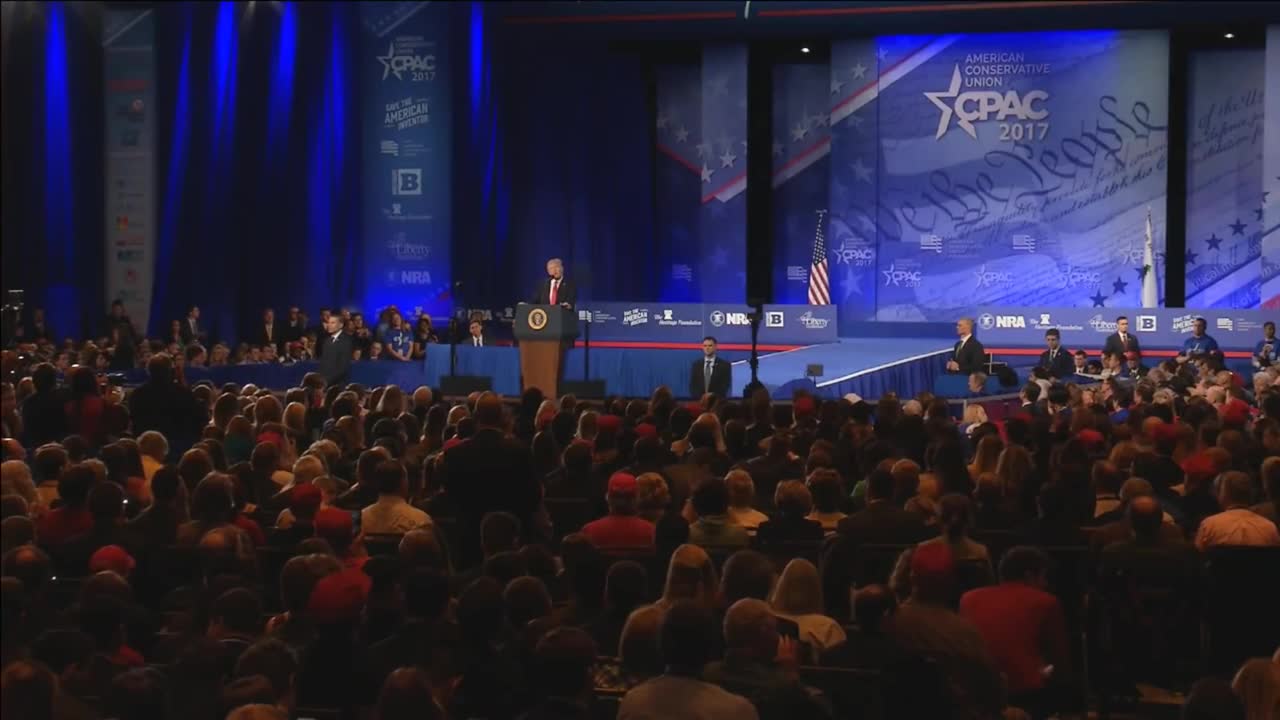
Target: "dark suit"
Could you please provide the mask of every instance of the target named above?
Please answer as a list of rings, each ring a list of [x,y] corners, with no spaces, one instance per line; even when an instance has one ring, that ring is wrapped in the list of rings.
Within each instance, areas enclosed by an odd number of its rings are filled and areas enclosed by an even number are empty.
[[[318,345],[320,353],[319,371],[329,385],[342,384],[346,382],[348,378],[352,361],[352,338],[344,332],[339,332],[336,339],[327,333],[323,335]]]
[[[969,374],[985,370],[987,360],[985,349],[979,340],[972,334],[966,342],[957,341],[954,347],[952,359],[959,365],[958,373]]]
[[[274,322],[270,327],[270,331],[265,323],[260,324],[257,328],[252,341],[255,346],[260,346],[275,345],[278,352],[282,349],[281,345],[282,341],[282,327],[278,322]]]
[[[194,342],[202,342],[205,333],[198,321],[193,321],[189,316],[181,321],[180,330],[180,335],[184,345]]]
[[[473,564],[480,560],[479,534],[478,529],[483,516],[488,512],[507,511],[519,518],[527,531],[534,527],[532,516],[539,506],[541,493],[539,478],[535,477],[531,453],[527,447],[492,428],[482,428],[467,440],[445,451],[443,458],[443,487],[459,511],[460,527],[473,528],[474,532],[464,534],[461,550],[466,561]]]
[[[1141,352],[1137,337],[1132,333],[1126,333],[1123,342],[1118,332],[1107,337],[1104,346],[1104,353],[1122,353],[1130,351]]]
[[[691,369],[689,392],[691,398],[698,398],[708,392],[727,398],[731,391],[731,377],[732,373],[730,363],[718,357],[715,357],[709,384],[705,382],[705,369],[706,361],[705,356],[692,364]]]
[[[842,538],[847,538],[856,544],[914,544],[934,536],[936,532],[928,528],[919,514],[904,509],[888,501],[873,501],[863,510],[841,519],[837,526],[837,532]]]
[[[483,347],[490,347],[494,345],[493,338],[486,333],[483,333],[479,336]],[[460,345],[469,346],[475,346],[475,337],[469,333],[459,342]]]
[[[1046,368],[1052,376],[1060,379],[1069,377],[1075,373],[1073,356],[1066,348],[1059,347],[1052,359],[1048,350],[1041,353],[1037,367]]]
[[[281,335],[281,340],[286,343],[289,343],[301,340],[306,331],[301,318],[295,322],[286,321],[282,326],[280,331]]]
[[[573,282],[566,277],[561,279],[560,284],[557,290],[556,304],[562,304],[566,303],[572,308],[576,303],[576,287]],[[550,294],[552,278],[548,276],[541,281],[535,294],[532,302],[536,304],[551,304]]]

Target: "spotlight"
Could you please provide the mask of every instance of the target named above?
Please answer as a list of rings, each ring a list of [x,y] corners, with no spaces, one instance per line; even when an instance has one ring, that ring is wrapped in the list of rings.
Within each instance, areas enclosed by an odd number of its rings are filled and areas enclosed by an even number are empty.
[[[810,53],[810,48],[806,46],[802,47],[801,47],[800,51],[806,54]]]
[[[1228,32],[1229,33],[1225,33],[1224,38],[1227,39],[1234,39],[1235,36],[1234,33]]]

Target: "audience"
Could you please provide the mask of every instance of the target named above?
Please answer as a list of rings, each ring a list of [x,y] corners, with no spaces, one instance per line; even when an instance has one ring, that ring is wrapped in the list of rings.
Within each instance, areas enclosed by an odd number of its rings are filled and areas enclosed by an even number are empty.
[[[1018,416],[961,424],[939,398],[822,401],[802,392],[788,405],[758,393],[747,403],[707,395],[696,407],[678,405],[665,389],[647,401],[527,397],[514,404],[488,392],[455,401],[427,388],[328,387],[316,376],[289,390],[184,383],[182,364],[161,346],[147,356],[147,380],[135,389],[99,391],[72,362],[9,364],[15,420],[7,423],[0,477],[4,617],[2,686],[4,717],[111,717],[126,720],[321,717],[589,718],[605,696],[621,697],[618,718],[845,717],[849,689],[810,665],[876,671],[884,717],[935,717],[924,700],[939,696],[960,716],[993,718],[1020,708],[1039,718],[1061,713],[1080,697],[1069,637],[1101,642],[1083,594],[1119,580],[1195,590],[1220,557],[1243,545],[1264,554],[1280,545],[1275,519],[1280,450],[1278,372],[1263,368],[1246,384],[1211,357],[1157,366],[1131,390],[1113,383],[1100,390],[1045,382]],[[1218,611],[1204,615],[1215,674],[1234,683],[1197,682],[1186,703],[1186,717],[1276,715],[1276,665],[1224,640]],[[409,353],[392,311],[352,335]],[[1100,674],[1164,664],[1126,647],[1109,649]],[[1099,606],[1115,638],[1141,623],[1123,620],[1131,596],[1108,594]],[[181,360],[197,364],[206,352],[179,346]],[[1266,593],[1274,582],[1262,571],[1249,580]],[[209,363],[226,363],[227,350],[211,345]]]

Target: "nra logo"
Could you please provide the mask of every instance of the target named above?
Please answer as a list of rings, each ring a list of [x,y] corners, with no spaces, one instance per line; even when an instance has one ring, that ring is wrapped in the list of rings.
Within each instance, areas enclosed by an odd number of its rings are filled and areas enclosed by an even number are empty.
[[[979,317],[978,322],[980,328],[986,330],[995,329],[1011,329],[1015,328],[1022,329],[1026,328],[1025,318],[1020,315],[1004,315],[996,316],[989,313],[984,313]]]
[[[710,324],[715,327],[730,326],[742,326],[751,324],[747,313],[739,312],[731,312],[727,313],[720,311],[713,311],[709,317]]]

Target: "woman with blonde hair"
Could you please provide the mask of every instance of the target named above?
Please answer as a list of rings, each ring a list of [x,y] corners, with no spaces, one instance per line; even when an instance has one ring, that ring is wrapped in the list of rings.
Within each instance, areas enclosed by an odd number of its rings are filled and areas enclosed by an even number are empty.
[[[961,427],[967,436],[971,435],[978,426],[989,421],[985,408],[977,404],[970,404],[965,407],[961,425]]]
[[[305,406],[298,402],[292,402],[287,405],[284,411],[283,424],[297,447],[302,447],[308,445],[310,441],[310,433],[307,427]]]
[[[399,386],[393,385],[389,385],[385,389],[375,410],[386,417],[393,418],[397,418],[401,413],[405,412],[405,396],[403,391]]]
[[[976,485],[977,480],[980,475],[990,472],[994,474],[1001,453],[1004,449],[1004,443],[997,434],[986,435],[978,442],[973,461],[968,466],[968,470]]]
[[[718,580],[715,568],[707,552],[697,545],[685,544],[678,547],[672,555],[662,596],[654,605],[664,610],[679,600],[689,600],[699,604],[708,610],[714,610],[717,599]]]
[[[775,615],[796,622],[799,629],[799,638],[821,653],[843,644],[846,640],[846,635],[840,624],[824,614],[822,583],[817,569],[808,559],[796,558],[787,563],[775,587],[770,602]]]
[[[586,411],[579,416],[575,438],[584,441],[594,446],[595,439],[598,432],[598,422],[599,418],[598,413],[591,411]]]
[[[719,419],[714,413],[704,412],[694,420],[684,438],[674,441],[671,445],[671,450],[677,457],[681,457],[694,448],[693,439],[695,435],[709,432],[714,444],[716,452],[722,454],[726,453],[726,447],[722,427]]]
[[[1244,706],[1246,720],[1274,720],[1280,717],[1280,665],[1267,658],[1253,658],[1245,662],[1234,677],[1231,687]]]

